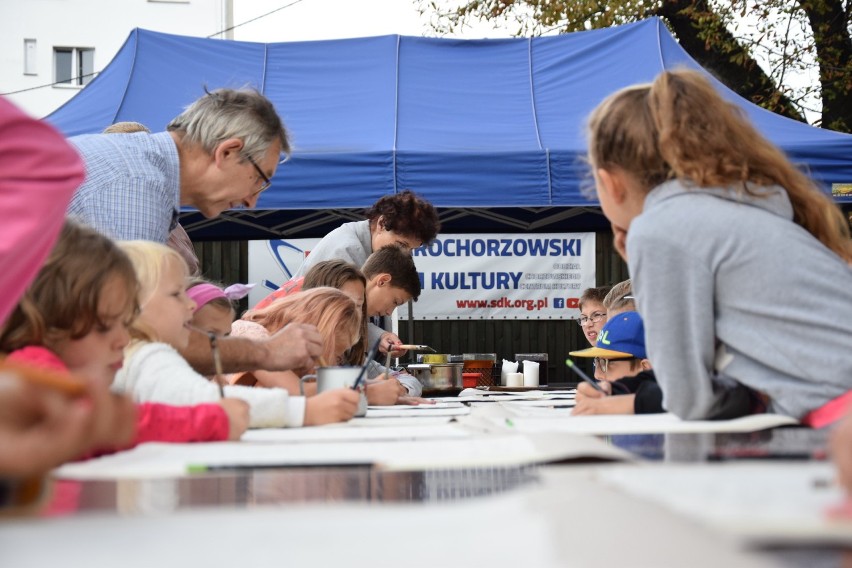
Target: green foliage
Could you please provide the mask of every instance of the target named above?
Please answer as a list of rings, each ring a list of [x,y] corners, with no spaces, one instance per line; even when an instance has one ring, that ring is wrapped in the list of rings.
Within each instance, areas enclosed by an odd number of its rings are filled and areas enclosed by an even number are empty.
[[[417,0],[422,13],[431,15],[433,29],[440,34],[457,33],[475,21],[488,21],[521,37],[604,28],[656,16],[663,18],[675,36],[692,56],[740,94],[771,110],[799,119],[807,115],[815,125],[847,132],[852,131],[852,0]]]

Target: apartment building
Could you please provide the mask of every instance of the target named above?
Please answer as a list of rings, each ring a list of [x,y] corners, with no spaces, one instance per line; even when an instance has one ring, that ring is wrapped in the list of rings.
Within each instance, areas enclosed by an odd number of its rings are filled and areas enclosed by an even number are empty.
[[[0,94],[37,118],[46,116],[74,96],[103,70],[122,46],[131,30],[138,27],[161,32],[202,37],[232,38],[232,32],[226,30],[233,25],[233,0],[0,0]]]

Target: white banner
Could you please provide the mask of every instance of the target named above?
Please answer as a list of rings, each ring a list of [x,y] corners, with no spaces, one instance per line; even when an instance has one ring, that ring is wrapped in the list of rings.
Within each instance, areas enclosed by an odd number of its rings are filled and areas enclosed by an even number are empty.
[[[309,250],[319,242],[319,238],[258,241],[248,241],[248,281],[257,285],[249,292],[249,307],[254,306],[297,272]]]
[[[569,319],[577,316],[579,297],[584,289],[595,286],[595,233],[542,233],[538,234],[442,234],[429,246],[414,250],[414,258],[421,280],[422,292],[413,309],[415,319]],[[258,283],[249,296],[249,306],[253,306],[297,272],[304,258],[320,238],[249,242],[249,282]],[[407,305],[399,309],[399,318],[408,318]]]
[[[429,246],[414,250],[414,260],[421,278],[422,293],[418,301],[413,304],[414,319],[569,319],[578,315],[578,299],[584,289],[595,286],[595,233],[543,233],[539,234],[442,234]],[[408,317],[407,305],[400,308],[400,319]]]

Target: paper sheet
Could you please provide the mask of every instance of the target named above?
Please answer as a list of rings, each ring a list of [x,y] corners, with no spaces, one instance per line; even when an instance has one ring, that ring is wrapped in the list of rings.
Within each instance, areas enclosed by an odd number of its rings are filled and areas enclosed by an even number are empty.
[[[142,478],[180,477],[204,467],[212,468],[233,467],[279,467],[312,465],[373,464],[396,470],[441,469],[532,464],[583,457],[610,459],[632,459],[631,454],[594,437],[554,435],[548,434],[524,435],[508,431],[488,435],[464,436],[437,439],[344,441],[320,443],[259,443],[231,442],[196,444],[171,444],[153,443],[143,444],[131,450],[82,462],[64,465],[55,472],[56,477],[78,479]]]
[[[453,403],[459,406],[444,406],[436,407],[428,405],[410,406],[401,405],[380,407],[369,407],[365,419],[383,419],[389,417],[415,417],[458,416],[465,415],[470,413],[470,408],[460,403]]]
[[[565,399],[554,399],[532,400],[504,401],[500,401],[499,404],[507,408],[549,408],[572,407],[576,404],[574,398],[567,398]]]
[[[459,408],[465,406],[461,403],[456,401],[449,401],[437,399],[431,399],[435,400],[435,404],[408,405],[403,404],[390,406],[384,405],[372,405],[368,406],[368,410],[399,409],[399,410],[412,409],[417,409],[421,408],[433,410],[436,409]]]
[[[779,426],[799,424],[794,418],[773,414],[758,414],[731,420],[709,421],[684,421],[672,414],[571,416],[569,408],[542,409],[538,408],[506,408],[505,403],[499,406],[503,414],[493,412],[484,416],[498,428],[504,427],[505,419],[510,418],[515,430],[521,432],[553,432],[602,435],[613,434],[672,433],[719,432],[754,432]],[[481,407],[475,407],[471,410],[474,414],[482,413],[486,410]]]
[[[248,430],[242,437],[240,441],[247,442],[263,443],[276,442],[307,443],[351,441],[395,440],[409,440],[465,437],[471,435],[468,430],[457,425],[448,423],[452,417],[441,417],[441,422],[436,424],[427,417],[405,420],[405,425],[398,422],[396,426],[390,427],[384,424],[377,426],[374,420],[361,419],[373,426],[366,425],[354,427],[334,424],[320,427],[265,429]],[[424,423],[417,425],[416,420],[424,420]]]
[[[830,521],[825,515],[826,508],[841,502],[843,495],[841,488],[833,482],[835,475],[833,464],[824,462],[773,462],[746,461],[722,464],[650,464],[628,468],[616,466],[599,470],[597,477],[601,482],[614,486],[631,495],[658,503],[676,512],[713,525],[716,529],[764,543],[825,542],[852,544],[852,527],[849,522]]]
[[[477,389],[466,389],[457,397],[442,397],[438,400],[451,401],[459,401],[468,403],[475,402],[497,402],[523,400],[542,400],[565,399],[574,399],[576,391],[574,389],[554,391],[515,391],[511,392],[497,391],[485,391]]]
[[[540,398],[550,396],[554,396],[570,394],[574,394],[577,389],[552,390],[544,391],[540,390],[498,391],[485,390],[476,388],[466,388],[459,393],[459,398],[463,400],[470,396],[479,397],[483,396],[488,397],[498,397],[522,395],[531,398]]]

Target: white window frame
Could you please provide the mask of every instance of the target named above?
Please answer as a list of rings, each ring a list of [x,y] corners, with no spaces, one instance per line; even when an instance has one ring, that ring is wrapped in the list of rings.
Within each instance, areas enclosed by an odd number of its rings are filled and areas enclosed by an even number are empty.
[[[33,76],[37,75],[37,40],[33,38],[24,38],[24,68],[23,73],[24,75]]]
[[[63,88],[81,89],[87,85],[95,76],[92,74],[85,77],[80,77],[85,73],[94,73],[94,54],[95,48],[91,47],[83,47],[53,46],[53,75],[54,87]],[[57,76],[57,52],[68,52],[70,51],[71,55],[71,77],[70,82],[59,82]],[[80,69],[81,65],[80,61],[82,53],[88,51],[92,51],[92,70]]]

